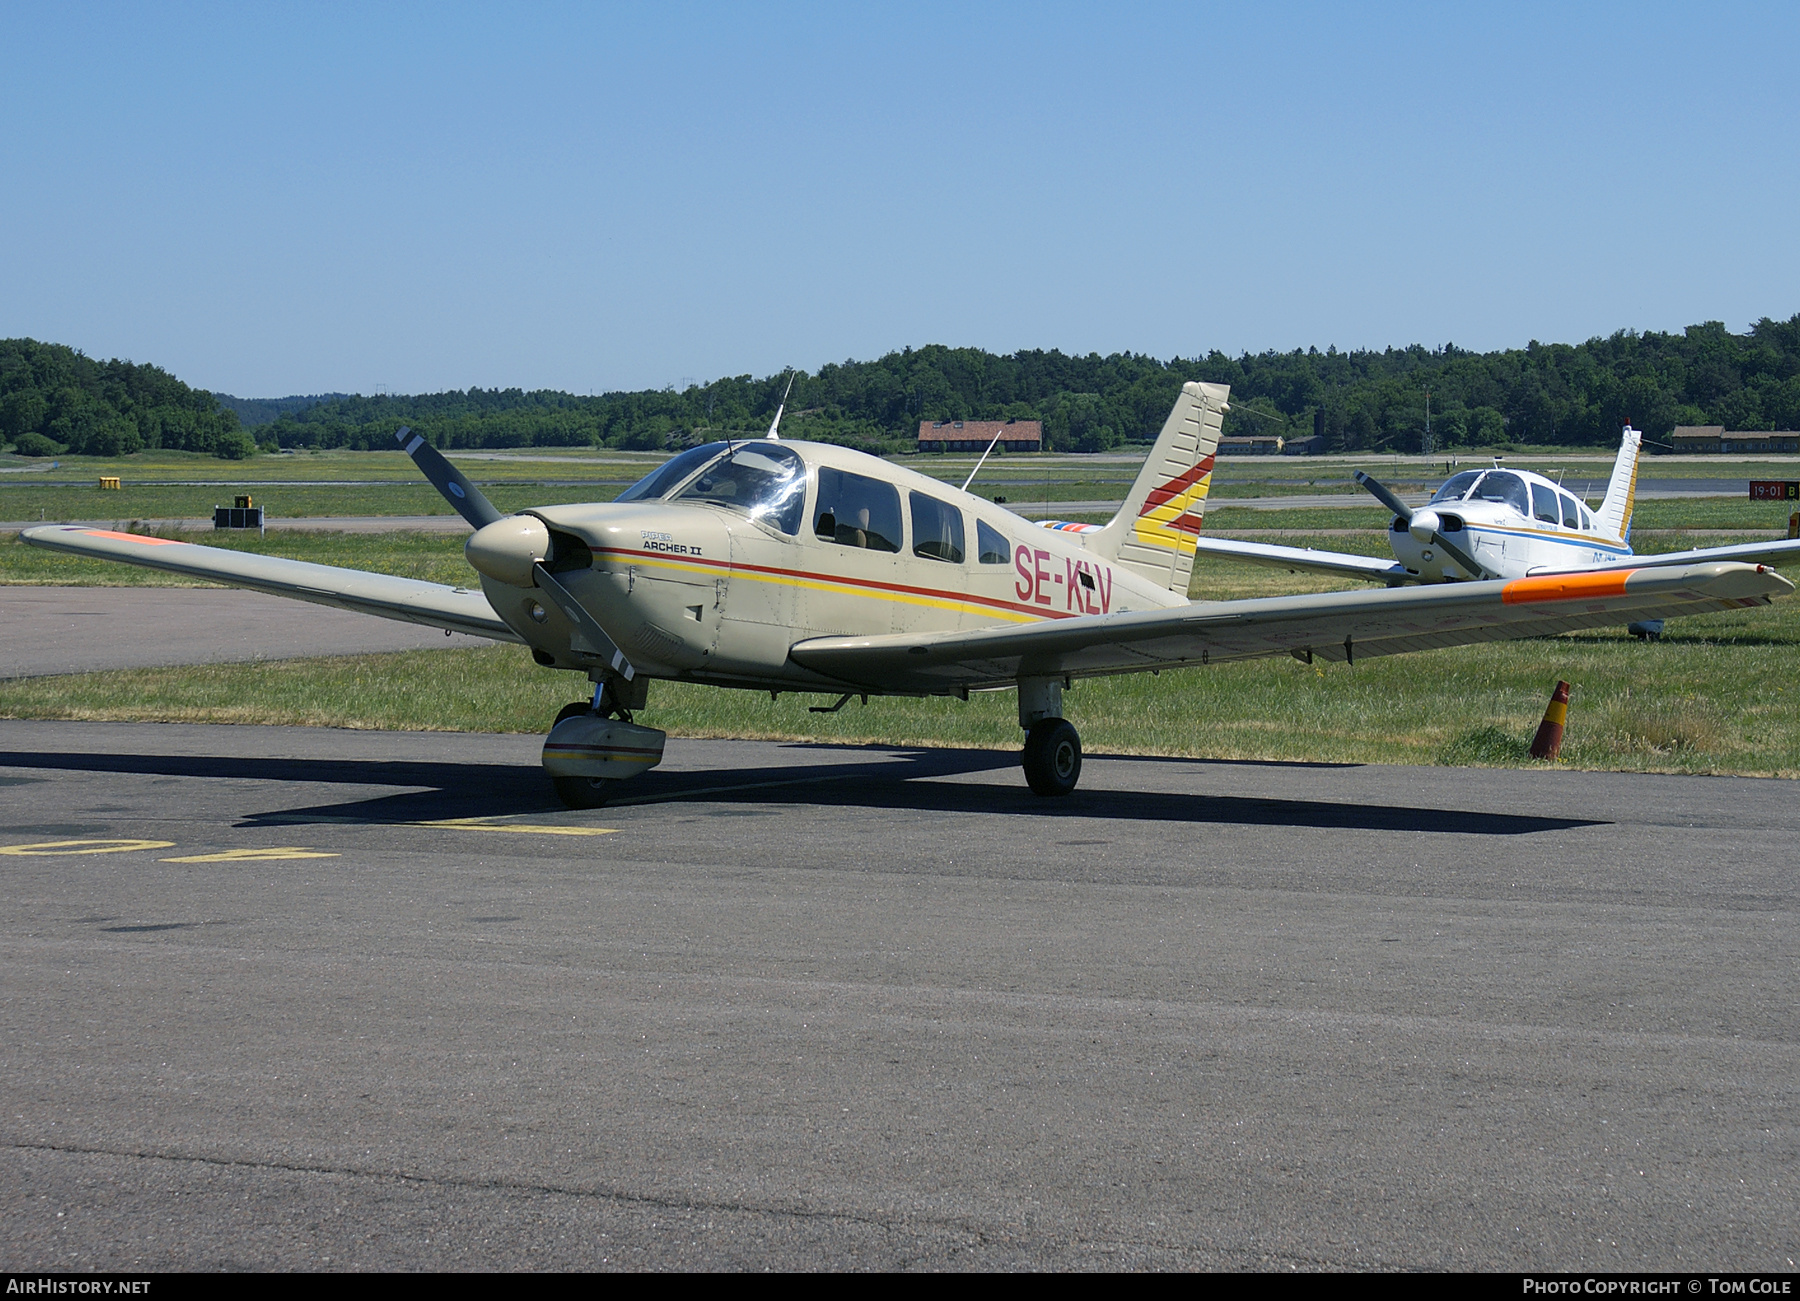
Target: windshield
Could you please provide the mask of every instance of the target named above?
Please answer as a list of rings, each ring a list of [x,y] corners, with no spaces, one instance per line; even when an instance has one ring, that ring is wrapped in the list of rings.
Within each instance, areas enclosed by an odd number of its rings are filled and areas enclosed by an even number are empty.
[[[621,502],[658,499],[704,464],[724,452],[729,445],[723,442],[715,442],[690,449],[676,456],[629,487],[614,500]]]
[[[785,446],[766,442],[736,445],[736,450],[708,467],[677,495],[677,500],[709,501],[741,509],[757,520],[790,535],[797,535],[803,515],[807,480],[805,465],[798,454]]]
[[[1529,518],[1531,514],[1530,497],[1526,484],[1518,475],[1503,471],[1487,471],[1473,494],[1474,499],[1509,504],[1519,515]]]
[[[1472,470],[1459,473],[1446,481],[1431,498],[1432,503],[1461,500],[1484,471]]]

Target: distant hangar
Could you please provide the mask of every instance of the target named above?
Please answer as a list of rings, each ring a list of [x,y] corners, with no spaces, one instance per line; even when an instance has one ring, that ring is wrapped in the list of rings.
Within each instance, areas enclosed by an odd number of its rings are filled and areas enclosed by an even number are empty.
[[[921,421],[918,433],[918,450],[922,452],[984,452],[999,436],[998,449],[1010,452],[1039,452],[1042,448],[1042,425],[1040,421],[1017,419],[1004,421],[983,420]]]

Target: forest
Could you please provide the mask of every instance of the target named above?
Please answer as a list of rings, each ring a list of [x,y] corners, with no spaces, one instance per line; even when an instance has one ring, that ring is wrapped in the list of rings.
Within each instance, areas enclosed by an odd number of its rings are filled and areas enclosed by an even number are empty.
[[[1435,447],[1611,446],[1627,421],[1646,431],[1654,450],[1676,425],[1711,424],[1746,430],[1800,428],[1800,313],[1784,322],[1763,318],[1739,335],[1712,321],[1676,333],[1623,331],[1577,344],[1543,344],[1479,353],[1450,344],[1342,352],[1334,348],[1168,359],[1129,353],[1074,356],[1050,349],[1007,354],[932,345],[795,373],[783,434],[886,452],[912,449],[919,420],[1028,418],[1043,420],[1047,450],[1093,452],[1155,437],[1181,383],[1198,378],[1232,385],[1227,432],[1323,438],[1329,451],[1421,451],[1428,394]],[[239,456],[262,447],[386,448],[398,424],[407,423],[441,447],[606,447],[654,450],[764,431],[781,397],[788,375],[727,377],[689,387],[583,396],[552,390],[480,389],[429,394],[242,400],[189,388],[155,366],[93,361],[62,345],[0,340],[0,435],[25,454],[123,454],[152,446]]]
[[[70,347],[27,339],[0,340],[0,442],[27,456],[81,455],[115,457],[155,448],[200,452],[231,459],[252,455],[258,448],[233,411],[225,410],[211,393],[189,387],[159,367],[119,360],[97,361]]]

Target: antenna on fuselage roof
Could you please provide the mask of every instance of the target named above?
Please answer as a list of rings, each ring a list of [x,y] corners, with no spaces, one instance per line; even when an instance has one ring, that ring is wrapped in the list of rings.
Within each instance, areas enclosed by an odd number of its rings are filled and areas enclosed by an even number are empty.
[[[772,421],[765,439],[772,441],[779,441],[778,428],[784,410],[787,397],[791,392],[792,384],[794,380],[794,372],[790,371],[787,385],[777,411]]]
[[[997,444],[1005,430],[1005,426],[1003,424],[990,442],[989,446],[963,483],[961,490],[966,492],[967,488]]]

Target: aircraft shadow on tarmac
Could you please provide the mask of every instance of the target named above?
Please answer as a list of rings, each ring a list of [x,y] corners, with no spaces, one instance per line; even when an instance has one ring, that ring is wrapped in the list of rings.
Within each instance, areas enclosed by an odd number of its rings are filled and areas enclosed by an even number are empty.
[[[1313,800],[1086,788],[1057,801],[1035,798],[1016,775],[1017,756],[999,751],[865,749],[871,758],[788,764],[759,769],[653,772],[636,779],[604,817],[643,805],[702,800],[715,803],[804,805],[824,809],[880,809],[1064,819],[1097,819],[1492,835],[1521,835],[1606,824],[1603,820]],[[412,788],[334,803],[245,815],[240,826],[269,826],[311,822],[404,823],[450,818],[492,818],[566,810],[553,798],[538,767],[519,765],[256,757],[0,752],[0,767]],[[1007,771],[1006,782],[935,780],[995,771]],[[1130,760],[1191,766],[1200,774],[1220,766],[1210,760]],[[857,754],[857,747],[819,747],[833,755]],[[1267,765],[1310,768],[1322,765]]]

